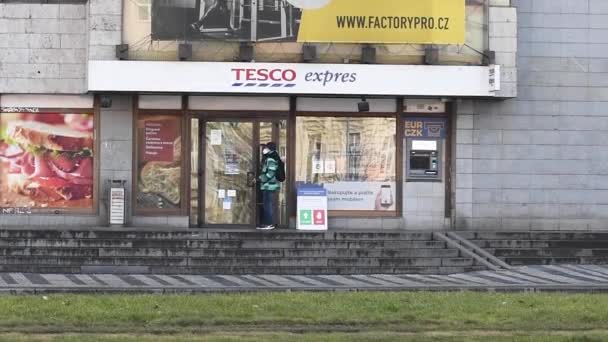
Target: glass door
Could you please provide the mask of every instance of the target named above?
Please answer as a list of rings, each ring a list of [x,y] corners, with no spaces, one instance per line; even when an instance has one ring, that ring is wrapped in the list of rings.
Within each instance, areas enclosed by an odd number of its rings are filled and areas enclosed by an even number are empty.
[[[287,145],[287,120],[259,121],[259,138],[260,142],[259,159],[261,162],[262,158],[262,145],[274,141],[277,147],[277,151],[285,166],[286,175],[288,174]],[[277,225],[281,226],[288,226],[288,219],[287,203],[288,197],[288,183],[287,180],[282,183],[279,191],[277,195],[277,199],[275,209]],[[258,170],[261,169],[261,165],[259,165]]]
[[[254,158],[254,149],[253,122],[239,121],[207,121],[205,127],[205,147],[204,198],[205,202],[204,225],[237,225],[250,226],[255,223],[255,205],[256,201],[255,192],[256,162]]]
[[[275,142],[280,156],[287,167],[287,120],[212,119],[206,120],[194,117],[190,120],[191,138],[190,194],[190,225],[194,227],[199,226],[217,226],[226,227],[230,226],[253,227],[258,224],[262,207],[261,194],[256,180],[261,170],[262,150],[261,146],[269,142]],[[283,182],[277,197],[276,206],[274,210],[276,223],[282,226],[288,225],[287,210],[287,182]]]

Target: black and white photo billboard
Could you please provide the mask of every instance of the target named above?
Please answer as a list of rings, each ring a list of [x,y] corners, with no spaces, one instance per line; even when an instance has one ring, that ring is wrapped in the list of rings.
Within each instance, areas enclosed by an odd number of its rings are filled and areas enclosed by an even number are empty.
[[[245,41],[257,42],[262,41],[296,41],[302,13],[301,9],[295,7],[286,0],[152,0],[151,17],[151,40],[177,40],[181,39],[200,40]]]

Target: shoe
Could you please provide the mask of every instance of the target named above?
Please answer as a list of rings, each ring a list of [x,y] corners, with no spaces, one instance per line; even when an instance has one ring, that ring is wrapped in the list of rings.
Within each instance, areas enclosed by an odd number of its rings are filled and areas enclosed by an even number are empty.
[[[256,228],[256,229],[261,230],[271,230],[275,228],[275,226],[273,225],[267,225],[265,226],[264,226]]]

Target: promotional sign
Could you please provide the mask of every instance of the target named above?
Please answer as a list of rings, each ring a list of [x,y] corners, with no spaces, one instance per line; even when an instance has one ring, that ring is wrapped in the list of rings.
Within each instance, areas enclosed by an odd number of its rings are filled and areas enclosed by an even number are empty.
[[[490,86],[490,68],[486,66],[391,65],[335,64],[290,63],[165,62],[144,61],[90,61],[88,75],[89,91],[100,92],[106,91],[115,92],[208,93],[256,94],[365,95],[408,96],[447,96],[494,97],[496,88]],[[216,140],[221,141],[219,135]]]
[[[71,113],[41,112],[35,107],[28,112],[9,112],[9,108],[4,108],[0,114],[0,207],[5,208],[72,209],[93,209],[94,182],[95,174],[94,162],[95,156],[94,117],[92,113]]]
[[[465,0],[373,0],[333,0],[323,7],[316,9],[304,9],[302,17],[302,21],[298,37],[298,42],[332,42],[355,43],[413,43],[436,44],[462,44],[465,40]]]
[[[302,230],[315,231],[328,229],[327,216],[328,205],[327,204],[327,191],[322,186],[312,185],[303,185],[298,186],[297,197],[297,229]]]
[[[138,182],[135,197],[138,208],[171,209],[178,208],[181,201],[180,189],[181,185],[181,118],[177,116],[165,115],[140,115],[137,122],[137,145],[138,150],[137,163],[137,172]]]
[[[463,44],[465,39],[465,0],[373,0],[206,0],[154,0],[151,7],[151,39],[156,40],[181,40],[185,35],[192,40],[212,40],[261,42],[266,41],[285,41],[339,43],[414,43],[437,44]]]
[[[396,202],[396,182],[335,182],[333,183],[326,183],[322,186],[327,190],[327,201],[329,210],[348,211],[360,210],[367,211],[394,211]]]
[[[111,188],[110,193],[110,225],[123,225],[125,222],[125,192],[124,188]]]
[[[179,135],[177,122],[174,120],[152,120],[144,122],[144,140],[142,158],[143,161],[148,161],[171,162],[174,160],[174,145],[176,140]]]
[[[447,127],[447,120],[443,118],[405,118],[405,138],[426,138],[445,139],[446,135]]]

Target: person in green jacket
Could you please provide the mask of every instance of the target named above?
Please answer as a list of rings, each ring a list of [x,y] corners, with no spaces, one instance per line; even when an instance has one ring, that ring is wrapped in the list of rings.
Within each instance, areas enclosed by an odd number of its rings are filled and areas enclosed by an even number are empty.
[[[259,178],[263,201],[262,225],[257,229],[268,230],[275,229],[274,208],[275,208],[276,194],[280,188],[280,183],[277,178],[277,172],[279,167],[279,163],[278,161],[280,157],[276,149],[276,143],[270,142],[263,147],[262,169]]]

